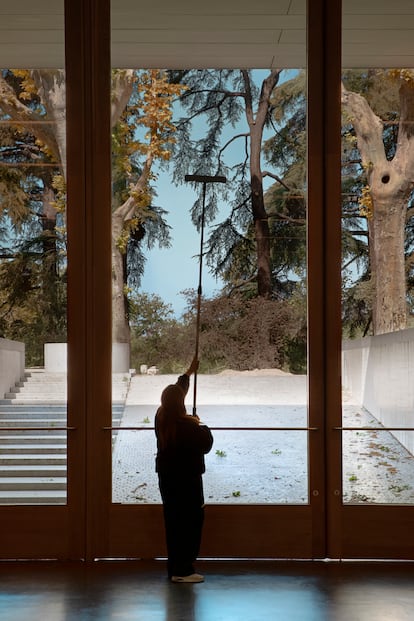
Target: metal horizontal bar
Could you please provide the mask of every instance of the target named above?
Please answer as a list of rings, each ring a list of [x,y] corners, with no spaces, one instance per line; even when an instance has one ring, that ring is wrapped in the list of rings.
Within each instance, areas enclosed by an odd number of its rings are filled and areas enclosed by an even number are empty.
[[[316,427],[208,427],[214,431],[317,431],[320,429]],[[139,427],[103,427],[102,430],[107,431],[123,431],[154,430],[155,427],[141,426]]]
[[[333,427],[333,430],[344,431],[414,431],[414,427],[364,427],[358,426],[360,427]]]

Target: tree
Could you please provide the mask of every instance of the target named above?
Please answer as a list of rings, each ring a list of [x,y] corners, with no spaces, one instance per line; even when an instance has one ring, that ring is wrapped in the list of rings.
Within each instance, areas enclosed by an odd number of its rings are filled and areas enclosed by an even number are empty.
[[[165,72],[157,70],[149,70],[137,74],[130,72],[118,72],[115,84],[119,93],[117,100],[121,109],[125,98],[125,92],[129,91],[132,79],[136,82],[135,98],[128,97],[128,106],[120,113],[120,121],[115,128],[114,153],[118,165],[114,167],[114,189],[123,182],[123,191],[114,191],[114,202],[112,216],[112,257],[113,279],[112,291],[113,331],[113,341],[119,343],[129,343],[130,339],[127,306],[127,268],[125,260],[129,242],[132,255],[137,243],[144,237],[146,222],[149,229],[158,234],[159,243],[168,243],[167,230],[160,216],[162,212],[152,207],[152,194],[151,183],[155,178],[152,166],[156,160],[169,160],[175,127],[172,123],[172,99],[182,91],[182,86],[169,83]],[[137,127],[144,127],[147,131],[142,140],[136,137]],[[131,162],[131,156],[137,154],[144,157],[142,163]],[[149,244],[154,243],[154,233],[149,239]]]
[[[203,298],[202,305],[200,341],[200,369],[201,373],[216,372],[228,368],[243,370],[248,369],[277,367],[297,373],[306,372],[306,333],[302,329],[303,299],[293,296],[289,301],[267,300],[257,297],[247,300],[239,292],[231,296],[218,295],[211,298]],[[155,365],[164,373],[180,373],[194,354],[194,343],[196,324],[197,294],[193,289],[182,292],[186,296],[187,308],[180,319],[174,318],[171,306],[164,303],[158,295],[138,294],[131,299],[131,358],[137,369],[142,364]]]
[[[342,239],[344,286],[343,304],[344,322],[352,336],[357,328],[365,334],[372,319],[374,335],[406,327],[407,277],[413,270],[413,237],[412,206],[414,153],[411,131],[413,94],[410,72],[370,70],[366,71],[346,71],[343,76],[342,102],[343,106],[343,228]],[[265,147],[267,156],[274,165],[279,165],[281,181],[269,192],[268,199],[272,200],[277,217],[293,218],[294,210],[305,197],[305,135],[303,131],[306,111],[304,74],[299,73],[276,89],[273,96],[274,116],[278,131]],[[284,204],[274,199],[278,196],[284,196]],[[295,191],[298,196],[295,202],[290,199]]]
[[[414,187],[414,135],[412,130],[414,119],[414,73],[410,70],[383,71],[377,70],[364,75],[365,90],[362,94],[346,89],[346,81],[342,88],[342,103],[349,123],[353,128],[366,180],[366,185],[360,202],[367,220],[369,239],[369,250],[372,286],[374,291],[372,308],[374,335],[404,329],[406,325],[407,294],[405,257],[406,245],[406,223],[412,216],[411,200]],[[386,97],[393,107],[384,112],[383,107],[384,96],[378,98],[378,87],[381,88],[381,82],[387,83],[391,94],[397,82],[398,99]],[[412,257],[412,247],[409,251]]]
[[[120,70],[113,73],[113,89],[111,103],[111,117],[114,130],[114,186],[112,259],[113,269],[113,341],[129,343],[129,331],[126,304],[127,280],[136,281],[142,272],[142,265],[127,265],[126,257],[128,250],[131,257],[144,259],[138,248],[145,233],[149,244],[153,244],[157,235],[161,243],[168,243],[168,230],[162,219],[163,212],[152,205],[153,164],[156,159],[167,160],[174,127],[171,122],[171,98],[181,91],[181,87],[169,84],[164,73],[156,70],[137,72],[130,70]],[[56,217],[59,212],[64,218],[65,200],[66,151],[65,122],[65,86],[63,70],[5,71],[0,76],[0,109],[5,118],[12,120],[17,128],[24,127],[24,135],[34,137],[24,148],[29,157],[52,167],[53,174],[46,168],[39,177],[43,186],[42,201],[42,221],[44,225],[44,250],[51,254],[53,247],[52,231],[57,232]],[[30,212],[24,178],[20,178],[20,184],[15,183],[12,191],[9,186],[5,195],[14,194],[20,201],[22,211]],[[146,128],[147,133],[138,139],[137,128]]]
[[[171,79],[183,82],[187,88],[181,96],[179,101],[188,114],[177,123],[178,137],[174,154],[174,178],[176,182],[182,182],[186,173],[227,176],[228,181],[227,188],[222,189],[222,196],[227,200],[232,192],[230,215],[217,227],[208,240],[207,262],[217,275],[230,274],[235,249],[244,243],[250,247],[254,243],[256,254],[254,265],[246,265],[243,282],[234,284],[245,285],[247,281],[256,281],[258,295],[269,299],[272,294],[272,282],[268,216],[264,200],[263,177],[272,173],[263,171],[261,159],[263,135],[264,130],[269,121],[271,95],[279,79],[281,70],[271,70],[262,81],[260,89],[255,86],[251,72],[246,70],[194,70],[179,72],[171,72]],[[212,221],[217,212],[218,190],[212,186],[206,207],[206,222]],[[207,134],[198,139],[191,137],[192,121],[196,119],[203,119],[207,127]],[[232,164],[224,162],[225,154],[238,143],[242,143]],[[192,213],[193,220],[197,224],[200,220],[201,200],[195,203]],[[245,230],[251,224],[252,233],[249,239],[245,239]],[[239,130],[243,117],[246,131]],[[227,133],[229,126],[234,130],[230,138]]]
[[[47,88],[55,93],[56,101],[60,101],[60,83],[52,80],[42,87],[38,72],[34,72],[31,80],[25,71],[2,71],[0,78],[0,89],[3,99],[0,108],[6,121],[0,129],[0,155],[3,165],[0,170],[0,219],[3,224],[2,239],[2,263],[0,273],[2,287],[0,318],[2,333],[12,338],[22,338],[23,334],[32,335],[26,349],[28,361],[34,364],[41,364],[43,349],[38,340],[64,340],[66,333],[66,312],[65,271],[63,255],[64,239],[62,234],[63,214],[56,200],[55,184],[59,185],[60,169],[59,154],[47,128],[41,127],[44,108],[36,90]],[[49,140],[50,149],[46,149],[40,139],[35,136],[35,127],[39,132],[39,136]]]
[[[305,371],[302,364],[306,357],[306,338],[302,341],[303,335],[301,331],[301,309],[295,299],[290,301],[265,299],[259,296],[247,300],[243,294],[237,292],[230,296],[220,295],[202,301],[200,341],[201,358],[204,370],[216,371],[228,368],[239,370],[261,368],[281,368],[298,372]],[[188,308],[184,318],[188,325],[195,325],[196,295],[187,291],[187,300]],[[303,346],[303,351],[298,356],[296,350]]]
[[[165,304],[157,294],[138,293],[130,297],[131,349],[131,362],[138,369],[142,363],[148,366],[156,366],[163,373],[181,373],[193,355],[194,322],[175,319],[171,304]]]

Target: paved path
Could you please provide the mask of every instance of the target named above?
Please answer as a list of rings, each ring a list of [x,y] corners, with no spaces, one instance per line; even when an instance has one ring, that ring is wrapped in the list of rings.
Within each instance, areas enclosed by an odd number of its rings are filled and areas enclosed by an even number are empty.
[[[206,472],[204,479],[206,503],[265,503],[300,504],[308,502],[307,478],[308,474],[307,433],[302,431],[219,431],[219,427],[307,427],[306,377],[272,374],[230,373],[218,375],[198,377],[197,402],[197,413],[204,422],[214,429],[215,442],[212,450],[206,457]],[[154,470],[155,444],[153,422],[161,391],[167,384],[176,382],[176,376],[135,376],[132,380],[122,421],[124,427],[141,426],[139,431],[123,431],[118,433],[113,455],[113,501],[124,503],[159,503],[160,499]],[[389,432],[356,431],[343,433],[343,481],[345,502],[414,503],[414,459]],[[359,406],[348,402],[344,404],[344,426],[378,426],[378,422]],[[187,410],[192,411],[192,386],[187,397]]]

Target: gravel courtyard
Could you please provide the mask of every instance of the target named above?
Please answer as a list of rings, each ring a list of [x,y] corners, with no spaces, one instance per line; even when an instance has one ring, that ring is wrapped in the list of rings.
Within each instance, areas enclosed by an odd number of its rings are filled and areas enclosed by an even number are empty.
[[[206,473],[204,477],[205,499],[207,503],[303,504],[308,502],[308,476],[307,432],[299,430],[273,431],[268,428],[277,427],[307,428],[306,389],[306,377],[291,375],[275,370],[240,372],[227,371],[217,375],[199,375],[197,379],[197,415],[213,429],[214,447],[206,457]],[[153,428],[154,416],[162,390],[167,384],[176,382],[176,376],[162,375],[135,375],[131,380],[121,427],[141,427],[137,430],[127,430],[116,433],[113,452],[113,503],[161,503],[154,466],[156,446]],[[350,503],[414,503],[414,457],[387,431],[354,431],[343,433],[343,477],[344,501]],[[343,413],[343,426],[379,427],[379,422],[361,407],[344,398]],[[192,385],[186,399],[188,413],[192,412]],[[231,427],[235,430],[219,430],[224,427]],[[243,427],[255,428],[246,432]]]

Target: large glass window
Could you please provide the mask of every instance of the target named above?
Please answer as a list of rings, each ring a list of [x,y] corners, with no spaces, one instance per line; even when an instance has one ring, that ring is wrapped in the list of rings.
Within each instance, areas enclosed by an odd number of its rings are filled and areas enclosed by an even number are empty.
[[[347,60],[342,75],[343,147],[342,180],[342,265],[343,369],[343,501],[352,504],[411,504],[414,499],[414,432],[412,414],[414,401],[413,384],[413,274],[412,270],[413,236],[412,203],[413,199],[412,152],[412,98],[413,72],[395,64],[398,55],[395,40],[401,41],[404,17],[395,15],[392,28],[387,31],[387,43],[378,56],[372,55],[372,64],[361,66],[357,50],[364,52],[365,64],[370,57],[366,47],[373,21],[357,32],[351,43],[346,26],[354,10],[344,1],[344,48]],[[375,27],[385,27],[387,15],[376,16]]]
[[[306,114],[306,77],[303,69],[275,70],[113,70],[113,86],[119,106],[113,130],[113,503],[160,503],[155,464],[154,418],[163,387],[176,381],[192,359],[198,337],[200,368],[197,377],[196,412],[213,430],[215,445],[206,459],[206,499],[213,503],[303,504],[308,502],[307,396],[306,391],[306,196],[305,192]],[[188,413],[194,410],[193,388],[187,395]]]
[[[0,504],[66,504],[66,305],[66,142],[64,53],[63,30],[63,1],[55,2],[46,16],[35,3],[15,2],[6,19],[7,29],[1,28],[2,68],[0,74],[0,388]]]

